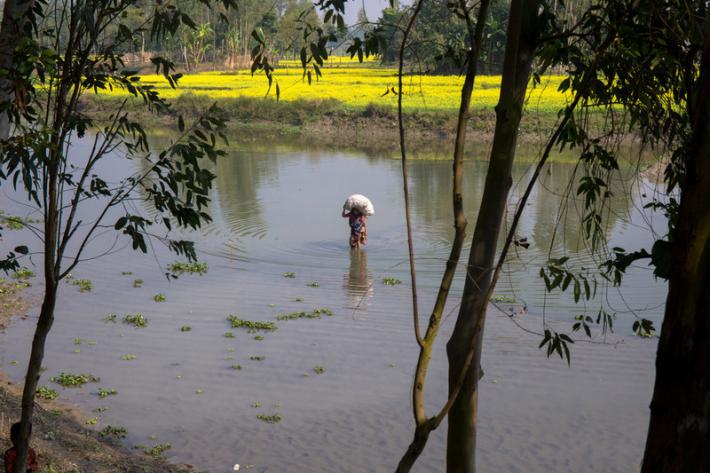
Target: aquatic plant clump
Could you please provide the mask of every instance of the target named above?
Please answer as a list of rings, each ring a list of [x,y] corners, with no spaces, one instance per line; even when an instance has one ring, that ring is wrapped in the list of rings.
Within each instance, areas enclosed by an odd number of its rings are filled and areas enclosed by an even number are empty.
[[[258,414],[257,413],[256,418],[264,422],[272,424],[280,422],[282,420],[282,416],[278,414],[269,415],[263,414]]]
[[[98,433],[102,437],[110,437],[110,436],[121,439],[127,437],[127,428],[120,426],[114,426],[108,425]]]
[[[401,284],[402,281],[396,278],[390,277],[386,277],[382,278],[382,284],[392,286]]]
[[[295,273],[293,272],[285,272],[281,275],[286,278],[295,278]]]
[[[79,292],[90,292],[93,287],[91,280],[87,279],[74,279],[67,276],[67,282],[72,285],[79,287]]]
[[[101,379],[90,374],[76,374],[70,373],[60,372],[60,374],[51,378],[51,381],[60,385],[64,387],[80,387],[89,382],[99,382]]]
[[[123,319],[122,318],[123,323],[127,324],[132,325],[137,328],[145,328],[148,324],[148,319],[139,313],[134,314],[129,314],[125,315]]]
[[[250,321],[248,320],[242,319],[235,315],[230,315],[226,318],[230,323],[232,328],[242,328],[247,329],[251,332],[260,331],[274,331],[278,328],[275,323],[271,322]]]
[[[116,389],[110,388],[109,389],[99,388],[97,394],[99,398],[103,399],[109,396],[116,395],[119,393]]]
[[[172,263],[168,266],[168,270],[174,275],[178,275],[186,273],[190,274],[194,274],[203,275],[208,271],[208,267],[207,263],[193,262],[181,262],[177,261]]]
[[[46,400],[53,400],[57,398],[58,394],[56,390],[52,388],[45,386],[40,386],[36,391],[36,396],[41,399]]]
[[[166,297],[165,294],[159,293],[154,296],[153,299],[156,303],[164,302],[166,301]]]
[[[27,279],[34,276],[35,274],[33,271],[28,268],[24,267],[21,267],[12,273],[12,278],[20,280]]]
[[[288,313],[279,314],[276,319],[281,321],[285,320],[292,320],[304,318],[312,319],[321,318],[321,314],[328,316],[333,316],[333,312],[331,309],[323,308],[317,308],[310,312],[304,311],[299,311]]]

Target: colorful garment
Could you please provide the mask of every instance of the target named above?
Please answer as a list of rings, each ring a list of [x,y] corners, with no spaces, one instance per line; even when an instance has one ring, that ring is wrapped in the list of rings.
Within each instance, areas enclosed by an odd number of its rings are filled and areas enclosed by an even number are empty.
[[[15,462],[17,456],[17,452],[15,446],[6,451],[4,455],[5,471],[7,473],[14,473]],[[34,449],[30,448],[27,455],[27,472],[34,472],[38,471],[37,457]]]

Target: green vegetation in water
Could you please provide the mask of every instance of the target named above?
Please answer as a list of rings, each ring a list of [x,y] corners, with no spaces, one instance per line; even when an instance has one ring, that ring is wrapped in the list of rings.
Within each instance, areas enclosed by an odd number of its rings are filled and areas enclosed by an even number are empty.
[[[308,287],[316,288],[320,287],[319,283],[316,281],[314,281],[307,284]]]
[[[99,388],[97,394],[99,398],[103,399],[109,396],[116,395],[119,393],[116,389],[110,388],[109,389]]]
[[[274,424],[279,422],[282,420],[282,416],[278,414],[269,415],[263,414],[258,414],[257,413],[256,418],[262,421],[267,423]]]
[[[78,348],[74,350],[73,353],[77,354],[81,353],[81,350]]]
[[[258,335],[254,337],[254,340],[259,341],[263,341],[264,339],[264,337],[260,335]]]
[[[181,332],[188,332],[192,331],[192,327],[188,325],[182,325],[180,329]]]
[[[226,361],[233,360],[234,358],[235,357],[231,355],[228,355],[223,357],[223,359]]]
[[[127,437],[127,428],[120,426],[114,426],[108,425],[98,433],[102,437],[113,437],[121,439]]]
[[[272,303],[271,303],[266,306],[270,308],[276,307],[276,304]]]
[[[36,391],[36,397],[45,400],[53,400],[57,398],[58,394],[56,390],[52,388],[45,386],[40,386]]]
[[[198,395],[200,395],[204,393],[204,390],[199,388],[197,389],[196,389],[195,393]]]
[[[230,367],[234,370],[238,370],[236,371],[242,370],[242,366],[238,364],[235,364]]]
[[[72,285],[77,286],[80,292],[90,292],[93,287],[91,280],[87,279],[74,279],[69,276],[67,278],[67,282]]]
[[[93,340],[90,340],[86,343],[90,346],[95,346],[97,345],[97,341]]]
[[[251,404],[251,407],[254,408],[260,408],[262,406],[261,402],[257,401],[253,401]]]
[[[279,314],[276,319],[281,321],[286,320],[293,320],[303,318],[313,319],[317,318],[321,318],[321,314],[328,316],[333,316],[333,313],[331,309],[323,308],[317,308],[312,311],[308,312],[304,311],[299,311],[288,313]]]
[[[148,319],[139,313],[135,314],[129,314],[125,315],[123,319],[122,318],[123,323],[132,325],[137,328],[145,328],[148,324]]]
[[[294,302],[303,302],[304,300],[304,299],[299,297],[299,298],[294,299]]]
[[[75,344],[73,345],[81,345],[82,341],[80,338],[75,338],[73,343]]]
[[[226,338],[235,338],[235,336],[233,332],[227,332],[222,335]]]
[[[143,448],[145,454],[157,459],[163,456],[164,452],[171,449],[172,447],[170,443],[160,443],[149,449],[147,447]]]
[[[100,407],[93,409],[92,412],[97,413],[101,413],[109,410],[109,408],[107,407]]]
[[[273,331],[277,329],[277,325],[272,322],[267,322],[251,321],[242,319],[235,315],[230,315],[226,318],[230,323],[232,328],[247,328],[250,332],[261,331]]]
[[[110,314],[103,318],[103,320],[106,322],[115,323],[117,322],[117,315],[115,314]]]
[[[265,356],[250,356],[249,359],[255,361],[263,361],[265,358]]]
[[[154,296],[153,299],[156,303],[164,302],[166,301],[166,297],[165,294],[159,293]]]
[[[313,368],[313,371],[317,374],[323,374],[325,373],[325,369],[323,366],[317,365]]]
[[[127,361],[135,360],[136,359],[136,355],[130,354],[126,354],[121,356],[121,359]]]
[[[85,421],[85,425],[95,425],[99,423],[100,417],[96,416],[90,418]]]
[[[382,284],[392,286],[401,284],[402,281],[396,278],[390,277],[383,277],[382,280]]]
[[[21,267],[12,273],[12,278],[15,279],[22,280],[30,278],[35,276],[35,273],[31,270],[30,269],[25,267]]]
[[[514,296],[502,295],[495,295],[491,297],[491,300],[496,303],[516,303],[516,299]]]
[[[186,273],[203,275],[208,271],[208,267],[207,263],[193,262],[183,262],[177,261],[172,263],[168,266],[168,270],[174,275],[180,275]]]
[[[5,215],[3,210],[0,210],[0,224],[4,224],[8,228],[12,230],[21,230],[24,226],[25,221],[22,217],[18,216],[9,215]],[[30,220],[27,220],[27,224],[31,222]]]
[[[136,288],[141,288],[143,283],[143,280],[139,278],[140,279],[135,279],[133,282],[133,287]]]
[[[125,276],[129,275],[131,275],[134,273],[131,271],[124,271],[120,274]]]
[[[60,385],[64,387],[80,387],[89,382],[99,382],[101,379],[90,374],[74,374],[70,373],[60,372],[60,374],[51,378],[51,381]]]
[[[295,278],[295,273],[293,272],[284,272],[283,275],[283,277],[288,278]]]

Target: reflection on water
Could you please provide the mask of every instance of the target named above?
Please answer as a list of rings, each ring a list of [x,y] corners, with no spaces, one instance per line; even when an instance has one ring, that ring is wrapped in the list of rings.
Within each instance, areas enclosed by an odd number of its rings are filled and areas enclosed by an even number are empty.
[[[92,278],[94,290],[78,295],[71,286],[62,286],[54,327],[47,349],[47,379],[61,371],[92,373],[121,394],[100,402],[89,388],[61,391],[60,398],[88,410],[109,405],[96,428],[122,424],[129,430],[127,445],[172,443],[171,460],[189,463],[204,471],[229,471],[235,463],[256,465],[254,471],[391,472],[411,437],[410,387],[418,348],[412,333],[400,162],[337,152],[237,150],[214,165],[213,222],[202,231],[185,235],[195,241],[199,257],[210,265],[208,274],[169,281],[163,275],[164,265],[176,258],[157,246],[152,259],[127,250],[82,263],[75,276]],[[657,322],[663,309],[665,287],[643,266],[629,268],[621,294],[610,288],[585,306],[557,294],[547,295],[537,273],[550,254],[569,256],[573,265],[593,267],[579,232],[581,220],[572,164],[550,164],[527,207],[518,233],[532,244],[529,249],[515,248],[496,291],[504,311],[527,305],[528,313],[517,321],[538,332],[544,321],[570,332],[573,314],[595,314],[601,302],[617,314],[615,341],[625,339],[619,346],[575,343],[570,368],[538,351],[539,338],[522,331],[494,308],[490,309],[484,346],[479,442],[481,471],[540,473],[554,470],[584,473],[633,471],[640,459],[652,382],[654,341],[631,338],[632,310]],[[422,314],[432,307],[453,234],[451,210],[451,162],[412,161],[410,169],[414,239]],[[650,245],[649,215],[642,193],[612,184],[611,217],[603,231],[610,245],[636,249]],[[349,250],[347,224],[341,216],[342,201],[354,192],[369,196],[378,210],[368,221],[368,245],[360,252]],[[0,338],[0,362],[11,378],[20,380],[35,319],[19,320]],[[456,316],[443,319],[440,340],[433,352],[427,401],[439,407],[447,395],[445,342]],[[471,232],[485,176],[485,162],[465,162],[464,205]],[[415,471],[440,471],[444,461],[444,434],[434,435]],[[230,313],[255,321],[275,322],[279,329],[259,337],[231,327],[225,319]],[[151,325],[141,330],[102,321],[107,314],[145,313]],[[516,165],[510,212],[531,172],[531,165]],[[278,314],[309,312],[316,308],[331,308],[334,316],[281,321]],[[459,271],[452,288],[447,314],[454,314],[464,278]],[[284,419],[277,425],[266,424],[255,417],[279,413]],[[97,341],[75,353],[75,338]],[[403,280],[401,285],[383,286],[384,276]],[[156,305],[154,294],[165,293],[167,301]],[[137,356],[131,363],[120,359],[127,352]],[[143,287],[133,288],[133,278],[143,278]],[[565,193],[572,193],[569,207],[563,206]],[[314,366],[325,366],[324,374],[314,374]]]
[[[372,297],[373,291],[373,279],[367,267],[367,251],[363,249],[362,250],[350,249],[350,263],[348,272],[344,275],[344,281],[343,285],[346,296],[349,302],[349,306],[354,309],[361,309],[365,310],[368,304],[368,300]]]

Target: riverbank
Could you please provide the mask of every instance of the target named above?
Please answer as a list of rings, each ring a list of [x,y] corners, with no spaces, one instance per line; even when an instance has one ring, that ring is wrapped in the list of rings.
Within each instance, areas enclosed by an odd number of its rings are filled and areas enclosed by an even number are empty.
[[[217,103],[227,116],[231,144],[237,146],[246,145],[269,148],[279,143],[295,147],[314,149],[350,150],[392,159],[399,159],[399,131],[396,108],[372,103],[363,107],[351,107],[335,99],[315,100],[276,101],[269,98],[237,97],[220,99]],[[457,115],[455,110],[433,110],[406,110],[404,116],[408,156],[415,159],[452,159]],[[152,135],[176,132],[178,114],[187,121],[197,118],[216,102],[208,96],[186,92],[170,100],[173,113],[141,121]],[[520,162],[533,161],[557,124],[557,110],[547,109],[526,112],[522,122],[518,144],[529,148],[532,154],[519,156]],[[487,158],[495,127],[495,110],[490,107],[478,107],[474,103],[467,132],[467,158],[478,160]],[[81,105],[81,112],[101,122],[107,120],[126,98],[114,95],[86,95]],[[143,118],[148,113],[139,99],[130,99],[125,106],[135,120]],[[576,161],[578,154],[563,153],[554,155],[550,161]],[[592,115],[589,120],[601,126],[604,117]],[[632,144],[635,140],[629,135],[624,141]]]
[[[41,473],[115,473],[119,472],[134,473],[186,473],[195,471],[189,466],[183,465],[178,466],[169,464],[159,456],[159,450],[153,450],[156,456],[134,454],[127,451],[119,442],[100,437],[100,434],[85,427],[88,417],[76,408],[61,401],[37,399],[34,415],[32,446],[37,452]],[[0,372],[0,451],[4,451],[10,447],[9,433],[10,427],[20,416],[22,385],[11,382]],[[4,330],[13,315],[22,314],[34,305],[32,296],[25,294],[26,282],[0,279],[0,330]]]

